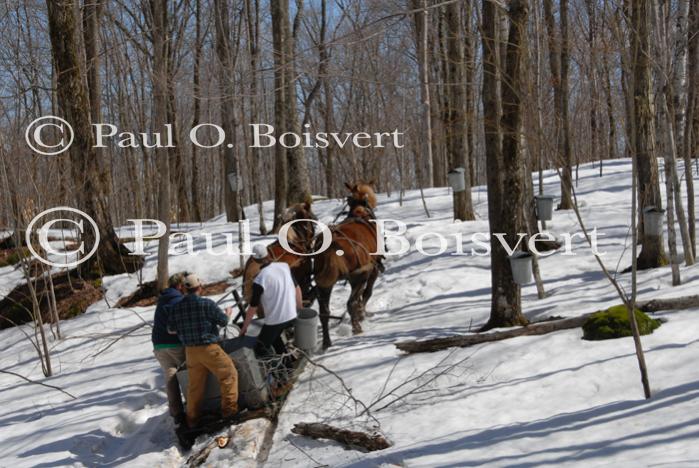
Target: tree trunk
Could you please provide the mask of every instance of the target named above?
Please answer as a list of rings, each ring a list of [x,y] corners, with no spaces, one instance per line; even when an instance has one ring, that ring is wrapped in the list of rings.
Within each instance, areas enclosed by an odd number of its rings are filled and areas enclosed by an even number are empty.
[[[248,39],[248,50],[250,58],[251,77],[250,78],[250,118],[252,122],[257,122],[259,118],[258,95],[258,87],[259,39],[259,4],[258,0],[253,5],[250,0],[245,0],[245,5]],[[253,178],[255,182],[253,185],[254,199],[258,205],[259,226],[259,230],[262,235],[266,234],[267,230],[265,222],[261,183],[259,183],[259,170],[262,155],[258,148],[250,148],[252,160],[250,162],[252,169]]]
[[[616,124],[614,116],[614,109],[611,88],[611,81],[610,72],[606,55],[604,52],[603,57],[603,61],[605,85],[606,107],[608,126],[607,159],[616,159],[617,155],[616,128]],[[602,167],[600,167],[600,176],[602,176]]]
[[[192,128],[195,128],[200,123],[201,93],[201,58],[203,45],[202,41],[201,26],[201,0],[196,0],[195,7],[195,36],[194,53],[193,76],[193,105]],[[193,144],[192,147],[192,171],[190,183],[190,188],[192,199],[192,221],[199,222],[203,222],[202,210],[200,196],[201,191],[199,184],[199,166],[201,163],[198,159],[198,146]]]
[[[214,18],[216,35],[215,47],[219,65],[219,81],[222,127],[226,135],[226,143],[223,147],[224,167],[224,196],[227,222],[235,222],[242,219],[239,207],[240,179],[236,142],[236,134],[237,124],[234,107],[233,98],[236,94],[235,84],[234,55],[230,29],[230,18],[227,0],[214,0],[214,6],[215,14]]]
[[[286,40],[282,21],[285,16],[283,9],[285,2],[279,1],[270,2],[272,23],[274,70],[274,123],[277,137],[286,127],[286,118],[284,105],[287,88],[285,84],[286,76],[284,72],[285,64],[285,58]],[[281,214],[287,205],[287,192],[288,182],[286,149],[277,143],[274,147],[275,161],[275,187],[274,232],[280,228]]]
[[[588,76],[591,100],[589,111],[590,135],[590,156],[592,161],[599,159],[600,169],[603,164],[603,154],[600,150],[599,128],[599,124],[597,116],[599,97],[599,90],[597,76],[597,55],[596,32],[597,27],[596,12],[597,6],[593,0],[586,0],[585,4],[589,19],[588,46],[590,51],[589,55]]]
[[[334,131],[334,108],[333,104],[334,100],[330,79],[328,75],[329,51],[326,43],[327,25],[327,0],[321,0],[321,27],[319,41],[319,58],[320,62],[319,69],[319,78],[322,82],[324,98],[324,120],[325,132],[329,133]],[[325,152],[325,172],[326,194],[327,198],[332,198],[336,196],[335,179],[335,166],[333,146],[329,145]]]
[[[474,35],[472,23],[472,12],[475,5],[471,2],[465,2],[463,11],[464,41],[465,82],[466,104],[467,157],[469,162],[469,186],[472,187],[477,184],[478,180],[476,157],[477,127],[476,123],[477,119],[476,90],[476,55],[474,51]]]
[[[516,0],[511,2],[508,12],[510,27],[505,60],[500,61],[497,56],[500,42],[497,38],[498,18],[495,5],[486,0],[483,4],[483,30],[484,82],[483,93],[488,185],[489,220],[491,237],[491,316],[484,329],[507,326],[526,324],[527,320],[521,312],[521,293],[519,285],[514,282],[506,251],[492,233],[505,233],[507,241],[512,241],[517,238],[517,232],[523,227],[522,204],[523,200],[522,157],[520,149],[521,98],[525,93],[522,77],[524,72],[523,61],[528,11],[526,1]],[[497,69],[505,70],[501,82],[502,98],[497,93]],[[498,123],[499,107],[502,106],[502,117]]]
[[[88,93],[90,105],[90,117],[92,123],[98,123],[102,121],[101,106],[102,108],[101,95],[100,66],[100,53],[99,49],[100,43],[100,19],[102,14],[103,4],[102,0],[88,0],[84,2],[82,22],[83,28],[83,35]],[[98,165],[101,176],[105,181],[106,196],[109,197],[111,193],[112,178],[110,169],[112,165],[101,156],[98,160]],[[98,152],[105,151],[101,148]]]
[[[169,148],[170,158],[174,166],[171,170],[171,187],[174,187],[175,201],[173,212],[177,214],[177,222],[190,221],[190,207],[188,194],[188,190],[186,184],[186,171],[183,150],[180,140],[180,127],[177,109],[177,105],[175,85],[175,71],[173,62],[176,58],[174,52],[170,50],[170,38],[168,38],[168,55],[167,72],[168,76],[167,81],[168,94],[167,111],[167,121],[171,126],[172,130],[173,148]]]
[[[562,167],[561,188],[561,201],[558,209],[572,209],[572,164],[568,110],[568,78],[569,58],[568,21],[568,0],[560,0],[560,38],[557,33],[553,9],[552,0],[544,0],[544,15],[547,32],[549,48],[549,62],[554,92],[554,104],[556,127],[556,133],[558,156],[556,165]]]
[[[283,71],[285,75],[285,82],[286,90],[283,105],[286,116],[286,126],[284,131],[300,134],[301,130],[297,109],[296,94],[295,41],[290,28],[288,0],[279,0],[280,6],[282,32],[284,36],[284,62]],[[289,204],[306,202],[311,203],[310,181],[304,147],[300,145],[292,148],[287,148],[286,154],[288,171],[287,200]],[[297,1],[297,14],[295,18],[295,23],[299,21],[301,16],[302,2]],[[299,27],[295,24],[294,31]]]
[[[662,208],[654,143],[654,108],[652,98],[651,70],[649,41],[650,37],[650,0],[637,0],[632,3],[631,51],[632,55],[633,79],[633,150],[637,163],[639,191],[639,209],[650,207]],[[638,259],[638,269],[656,268],[666,263],[662,236],[652,236],[643,234],[641,252]]]
[[[673,95],[668,107],[674,108],[674,115],[672,121],[677,144],[677,150],[679,154],[684,154],[683,146],[684,142],[685,124],[685,118],[687,107],[687,62],[688,20],[690,0],[678,0],[675,27],[672,44],[674,52],[672,75],[672,85]],[[697,34],[696,28],[692,34]]]
[[[691,0],[689,11],[688,41],[687,45],[688,79],[688,96],[683,150],[682,155],[684,161],[685,179],[688,203],[687,204],[687,213],[689,233],[694,257],[696,258],[696,224],[693,177],[691,168],[692,154],[696,156],[699,151],[699,36],[699,0]]]
[[[428,64],[428,19],[427,0],[412,0],[412,6],[413,10],[422,9],[415,12],[414,16],[416,36],[416,49],[418,53],[418,64],[419,72],[421,101],[423,120],[425,141],[423,147],[427,154],[424,159],[425,171],[422,178],[419,182],[420,188],[431,185],[433,180],[434,164],[432,124]],[[418,158],[418,165],[424,162]]]
[[[153,127],[158,131],[163,131],[167,123],[168,107],[168,55],[167,51],[168,43],[168,9],[166,0],[150,0],[151,26],[151,31],[153,47],[153,68],[152,72],[153,90]],[[168,256],[171,214],[170,191],[170,171],[169,152],[167,148],[159,147],[155,149],[158,166],[158,217],[166,226],[166,234],[159,239],[158,252],[157,281],[158,291],[167,287],[169,274]]]
[[[464,64],[463,44],[461,30],[460,5],[453,2],[446,6],[447,30],[447,60],[449,81],[446,85],[448,98],[447,103],[446,140],[450,170],[463,167],[466,188],[462,192],[453,192],[454,218],[462,221],[475,219],[471,198],[470,167],[466,142],[468,138],[465,115],[466,109],[464,79]]]
[[[96,256],[80,266],[82,270],[89,271],[94,265],[102,274],[116,274],[137,269],[142,263],[142,259],[128,256],[128,251],[120,245],[113,227],[107,200],[108,182],[100,172],[98,155],[94,145],[94,138],[91,127],[90,104],[85,84],[83,66],[79,56],[75,3],[47,1],[48,21],[52,53],[57,77],[56,82],[58,101],[63,111],[64,118],[70,123],[74,131],[74,140],[69,152],[70,156],[72,176],[75,183],[79,207],[95,221],[99,229],[100,241]],[[85,232],[85,243],[88,249],[94,244],[95,238],[88,226]]]

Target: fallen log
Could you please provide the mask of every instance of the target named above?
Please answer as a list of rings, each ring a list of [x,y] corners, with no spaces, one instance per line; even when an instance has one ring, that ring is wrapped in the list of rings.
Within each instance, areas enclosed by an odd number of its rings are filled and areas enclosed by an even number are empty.
[[[522,336],[540,335],[562,330],[581,327],[594,312],[575,317],[533,323],[526,326],[514,328],[502,331],[479,333],[468,335],[457,335],[418,341],[409,341],[399,342],[395,344],[398,349],[407,353],[434,352],[453,347],[467,347],[483,343],[495,341]],[[699,306],[699,295],[662,299],[656,299],[637,303],[636,307],[643,312],[655,312],[665,310],[680,310]]]
[[[576,328],[581,327],[586,320],[593,314],[589,313],[581,316],[558,320],[533,323],[526,326],[501,331],[471,334],[472,335],[458,335],[431,339],[419,341],[406,341],[396,343],[395,346],[400,350],[408,353],[429,352],[434,352],[453,347],[468,347],[478,344],[522,336],[541,335],[560,330]]]
[[[192,467],[198,467],[205,463],[211,452],[216,448],[222,449],[227,447],[231,441],[237,436],[244,439],[249,436],[248,431],[245,434],[239,433],[245,422],[257,419],[262,419],[271,420],[275,413],[269,408],[260,408],[262,409],[248,411],[241,413],[237,419],[236,423],[231,425],[224,433],[214,436],[199,450],[192,454],[186,461],[185,466]]]
[[[656,299],[640,303],[636,306],[643,312],[654,312],[666,310],[678,310],[690,308],[699,307],[699,295],[695,295],[693,296],[688,296],[663,299]]]
[[[360,448],[367,451],[374,451],[386,449],[392,445],[379,433],[371,434],[334,427],[323,423],[311,423],[301,422],[295,424],[291,431],[296,434],[308,437],[330,439],[338,442],[352,448]]]

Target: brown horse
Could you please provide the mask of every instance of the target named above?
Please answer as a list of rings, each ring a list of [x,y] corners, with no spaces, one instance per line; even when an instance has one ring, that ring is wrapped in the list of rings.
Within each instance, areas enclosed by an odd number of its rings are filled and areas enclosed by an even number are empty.
[[[347,199],[351,211],[354,206],[363,205],[367,207],[371,210],[375,209],[377,205],[377,199],[374,190],[375,183],[373,180],[369,182],[358,181],[358,182],[352,184],[345,182],[345,185],[351,194]]]
[[[287,208],[281,215],[282,224],[297,220],[288,231],[287,236],[288,244],[296,253],[310,253],[315,231],[314,223],[309,220],[316,220],[309,203],[298,203]],[[287,263],[290,267],[292,275],[301,288],[304,300],[312,303],[314,299],[311,281],[312,266],[311,257],[296,254],[285,249],[278,240],[267,246],[271,261]],[[252,284],[254,279],[260,271],[260,264],[249,258],[245,265],[243,275],[243,294],[245,302],[249,303],[252,296]]]
[[[378,233],[376,223],[372,223],[373,213],[370,208],[357,204],[342,223],[329,227],[333,240],[328,248],[314,256],[313,270],[318,296],[321,323],[323,330],[323,348],[331,346],[328,323],[330,316],[329,302],[333,287],[340,279],[347,279],[351,286],[351,293],[347,305],[351,320],[353,333],[357,334],[362,332],[361,322],[364,318],[366,304],[373,292],[373,287],[379,273],[381,258],[371,254],[377,252],[377,237]],[[323,237],[318,235],[313,250],[319,250]]]

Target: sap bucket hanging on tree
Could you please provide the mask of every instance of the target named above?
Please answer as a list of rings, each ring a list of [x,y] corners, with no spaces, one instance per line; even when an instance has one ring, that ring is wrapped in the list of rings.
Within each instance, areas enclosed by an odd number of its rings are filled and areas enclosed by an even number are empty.
[[[465,178],[465,168],[459,167],[452,170],[448,172],[448,181],[450,186],[455,193],[461,192],[465,191],[466,187]]]
[[[532,281],[532,254],[524,251],[514,252],[509,258],[511,268],[514,281],[520,285],[524,285]]]
[[[536,209],[536,215],[538,220],[543,221],[548,221],[552,219],[553,208],[554,202],[554,197],[549,195],[535,195]]]
[[[318,341],[318,312],[309,308],[303,308],[298,310],[295,325],[295,333],[294,340],[296,347],[306,352],[312,353],[316,350]]]
[[[653,236],[657,237],[662,235],[663,231],[663,221],[665,210],[657,208],[653,206],[645,207],[643,211],[644,235]]]

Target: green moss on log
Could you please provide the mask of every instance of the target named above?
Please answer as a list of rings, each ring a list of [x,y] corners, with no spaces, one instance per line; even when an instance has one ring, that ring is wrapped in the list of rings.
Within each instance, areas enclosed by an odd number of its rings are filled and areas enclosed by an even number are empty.
[[[632,335],[631,326],[627,309],[625,305],[617,305],[606,310],[595,313],[583,324],[583,339],[590,340],[603,340],[624,337]],[[652,318],[636,308],[635,313],[636,321],[641,335],[651,334],[654,330],[660,326],[661,322]]]

